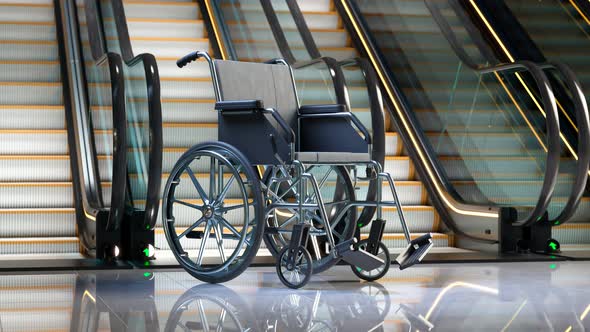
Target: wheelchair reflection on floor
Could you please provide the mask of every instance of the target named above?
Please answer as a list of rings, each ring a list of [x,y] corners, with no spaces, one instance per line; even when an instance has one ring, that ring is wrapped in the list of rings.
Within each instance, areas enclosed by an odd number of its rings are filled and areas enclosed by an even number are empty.
[[[312,274],[322,272],[342,260],[346,261],[359,278],[370,281],[379,279],[387,273],[391,262],[387,247],[381,242],[385,225],[382,215],[382,207],[396,207],[408,246],[396,260],[402,270],[421,261],[433,244],[430,233],[411,240],[393,180],[371,156],[371,134],[345,105],[300,105],[291,67],[283,60],[261,63],[214,60],[205,52],[192,52],[178,61],[179,68],[199,58],[207,59],[211,73],[216,99],[215,108],[218,112],[218,141],[198,144],[186,151],[175,164],[164,190],[162,213],[166,238],[176,258],[188,273],[200,280],[213,283],[228,281],[240,275],[252,262],[263,240],[266,247],[276,259],[276,270],[281,281],[288,287],[299,288],[308,282]],[[359,179],[377,182],[377,193],[375,201],[356,201],[350,169],[366,168],[366,176]],[[368,238],[359,242],[356,238],[356,210],[361,207],[376,207],[376,219],[372,221]],[[382,201],[383,182],[393,195],[393,201]]]

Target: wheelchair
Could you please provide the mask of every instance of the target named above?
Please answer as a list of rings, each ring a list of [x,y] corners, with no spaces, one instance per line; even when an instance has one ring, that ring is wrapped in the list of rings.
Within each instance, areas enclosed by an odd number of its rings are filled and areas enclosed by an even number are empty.
[[[346,261],[359,278],[370,281],[376,280],[387,274],[391,261],[387,247],[381,242],[385,225],[382,215],[382,207],[396,207],[408,246],[396,260],[402,269],[420,262],[433,245],[431,234],[411,239],[393,181],[388,173],[383,172],[379,163],[371,159],[371,134],[344,105],[300,105],[292,69],[284,60],[276,59],[266,63],[253,63],[212,59],[206,52],[195,51],[176,61],[180,68],[200,58],[206,59],[211,73],[218,115],[218,141],[201,143],[187,150],[175,164],[164,189],[162,208],[163,225],[167,241],[176,259],[189,274],[204,282],[217,283],[228,281],[238,276],[251,264],[263,240],[267,249],[276,258],[276,271],[282,283],[291,288],[300,288],[310,280],[311,275],[325,270],[342,260]],[[365,166],[366,180],[377,181],[377,199],[373,201],[356,201],[351,170]],[[356,210],[362,207],[376,207],[376,214],[367,239],[357,242]],[[393,201],[381,200],[383,181],[393,193]]]

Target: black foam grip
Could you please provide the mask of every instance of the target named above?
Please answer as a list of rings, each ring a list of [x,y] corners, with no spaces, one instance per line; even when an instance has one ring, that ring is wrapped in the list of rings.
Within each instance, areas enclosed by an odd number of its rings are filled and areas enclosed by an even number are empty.
[[[179,68],[181,68],[185,66],[189,63],[198,59],[199,56],[198,56],[197,52],[192,52],[179,59],[176,63]]]

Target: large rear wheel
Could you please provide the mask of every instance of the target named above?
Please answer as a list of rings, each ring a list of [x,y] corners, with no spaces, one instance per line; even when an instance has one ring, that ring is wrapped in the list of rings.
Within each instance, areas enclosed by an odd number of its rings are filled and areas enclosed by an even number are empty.
[[[183,154],[172,170],[164,191],[162,215],[165,234],[171,250],[182,267],[194,277],[205,282],[216,283],[230,280],[241,274],[250,264],[259,248],[264,228],[263,218],[264,203],[258,178],[245,156],[232,146],[222,142],[210,142],[196,145]]]

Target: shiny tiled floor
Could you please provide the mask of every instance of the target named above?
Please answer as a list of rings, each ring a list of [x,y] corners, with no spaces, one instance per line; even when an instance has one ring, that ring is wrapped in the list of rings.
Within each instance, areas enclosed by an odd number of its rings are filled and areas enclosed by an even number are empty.
[[[583,331],[590,328],[590,262],[463,264],[425,265],[403,271],[393,270],[378,283],[360,283],[346,266],[339,266],[313,278],[305,289],[295,291],[283,287],[272,268],[251,268],[239,278],[223,285],[202,284],[182,271],[159,270],[154,272],[139,270],[88,272],[42,275],[0,275],[0,331],[145,331],[426,331],[430,329],[437,331]]]

